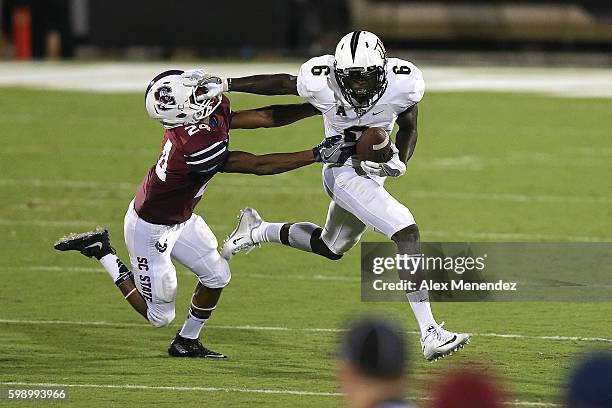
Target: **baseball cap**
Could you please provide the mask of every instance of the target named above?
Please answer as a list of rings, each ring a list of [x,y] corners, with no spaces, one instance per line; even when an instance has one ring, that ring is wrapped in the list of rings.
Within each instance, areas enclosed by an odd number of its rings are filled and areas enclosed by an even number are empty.
[[[340,352],[341,357],[349,362],[364,374],[370,377],[382,379],[395,379],[404,374],[406,365],[406,343],[404,335],[399,328],[383,318],[371,316],[359,319],[352,324],[344,336]]]

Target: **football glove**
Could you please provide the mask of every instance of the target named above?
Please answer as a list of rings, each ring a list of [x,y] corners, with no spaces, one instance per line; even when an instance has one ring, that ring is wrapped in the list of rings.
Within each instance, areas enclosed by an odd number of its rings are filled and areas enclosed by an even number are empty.
[[[354,141],[350,142],[344,141],[341,135],[334,136],[325,138],[320,144],[312,149],[316,162],[331,163],[343,164],[348,158],[355,154],[356,144]]]
[[[203,81],[211,76],[201,69],[194,69],[192,70],[188,70],[184,72],[181,76],[183,79],[183,85],[191,87],[196,87],[201,86]]]
[[[186,71],[181,75],[184,79],[184,85],[189,86],[205,88],[206,92],[197,96],[198,98],[207,99],[211,99],[222,94],[224,92],[228,92],[228,83],[226,79],[209,74],[201,69],[196,69],[192,70]]]
[[[383,163],[379,163],[371,161],[362,161],[360,165],[365,174],[383,177],[399,177],[406,173],[406,165],[399,157],[399,151],[393,143],[391,147],[393,154],[392,158],[388,161]]]

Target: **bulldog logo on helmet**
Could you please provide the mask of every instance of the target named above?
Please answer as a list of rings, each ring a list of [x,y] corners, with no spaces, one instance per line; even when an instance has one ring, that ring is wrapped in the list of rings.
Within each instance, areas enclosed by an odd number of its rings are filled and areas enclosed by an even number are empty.
[[[161,103],[157,106],[161,109],[164,110],[170,109],[167,106],[176,105],[176,99],[171,95],[172,89],[168,86],[162,86],[157,89],[154,94],[156,101],[158,101]]]

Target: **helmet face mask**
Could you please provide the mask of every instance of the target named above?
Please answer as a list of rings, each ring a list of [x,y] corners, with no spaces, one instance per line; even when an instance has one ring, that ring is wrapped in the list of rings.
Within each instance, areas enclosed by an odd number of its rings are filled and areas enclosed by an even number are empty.
[[[375,105],[385,92],[387,87],[386,68],[387,63],[386,52],[382,43],[375,34],[365,31],[357,31],[345,35],[338,44],[335,52],[334,71],[335,77],[344,98],[353,107],[359,116],[364,114]]]
[[[218,97],[207,99],[198,94],[199,87],[185,85],[181,70],[170,70],[157,75],[149,84],[145,93],[145,103],[147,111],[150,117],[159,121],[167,128],[173,128],[188,123],[196,122],[210,115],[220,104],[222,99]]]
[[[366,69],[358,68],[350,68],[343,70],[335,69],[336,79],[339,85],[344,98],[355,108],[361,110],[367,109],[374,105],[382,95],[386,89],[386,84],[387,86],[385,67],[371,66]]]

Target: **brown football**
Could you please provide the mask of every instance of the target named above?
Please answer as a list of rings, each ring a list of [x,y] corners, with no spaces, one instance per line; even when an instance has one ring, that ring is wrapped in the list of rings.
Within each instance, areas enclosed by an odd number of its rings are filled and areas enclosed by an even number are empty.
[[[373,127],[365,130],[358,139],[356,147],[356,154],[359,159],[363,161],[371,161],[379,163],[386,162],[392,158],[391,142],[387,133],[383,128]]]

